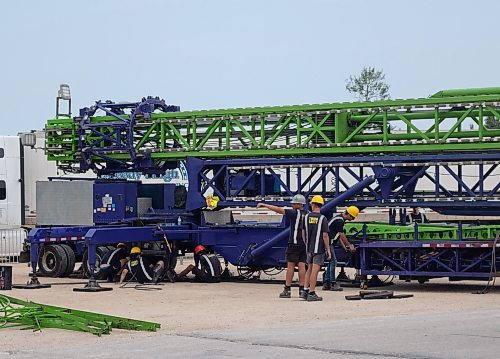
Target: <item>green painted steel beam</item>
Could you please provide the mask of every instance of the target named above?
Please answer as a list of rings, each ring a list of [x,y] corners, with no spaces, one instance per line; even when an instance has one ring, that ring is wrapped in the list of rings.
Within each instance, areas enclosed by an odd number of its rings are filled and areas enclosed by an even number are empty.
[[[415,234],[415,228],[411,225],[404,226],[396,225],[391,225],[383,223],[370,223],[366,224],[367,238],[373,240],[414,240]],[[458,227],[451,225],[418,224],[418,240],[458,240]],[[494,240],[500,231],[500,225],[484,225],[482,226],[463,226],[462,231],[462,238],[468,240]],[[356,233],[360,233],[363,229],[364,223],[346,223],[346,233],[352,235]]]
[[[156,159],[181,160],[189,156],[212,158],[283,156],[329,156],[365,153],[423,153],[447,151],[500,151],[500,130],[487,129],[484,124],[488,116],[500,119],[500,93],[497,88],[442,91],[430,98],[368,102],[245,108],[161,113],[153,113],[150,119],[138,119],[135,125],[133,146],[139,155],[144,154]],[[78,119],[59,118],[48,121],[46,127],[46,145],[48,158],[64,164],[78,163],[78,133],[80,124]],[[90,119],[94,130],[107,136],[116,120],[113,116],[95,116]],[[99,135],[85,129],[84,142],[89,145],[93,143],[96,151],[110,144],[99,140]],[[127,151],[101,152],[112,159],[130,160],[130,155]],[[391,126],[395,120],[405,127],[400,131],[394,131]],[[471,121],[478,128],[464,129],[465,121]],[[102,158],[94,156],[93,161],[102,162]]]
[[[493,95],[500,95],[500,87],[489,87],[487,88],[481,88],[461,89],[443,90],[438,92],[431,96],[433,98],[454,97],[461,96],[470,96]]]
[[[99,336],[105,334],[109,334],[113,328],[140,331],[155,331],[160,328],[160,324],[101,314],[48,305],[25,301],[4,295],[0,295],[0,328],[20,327],[24,329],[40,330],[46,328],[56,328],[68,330],[81,331],[91,333]]]

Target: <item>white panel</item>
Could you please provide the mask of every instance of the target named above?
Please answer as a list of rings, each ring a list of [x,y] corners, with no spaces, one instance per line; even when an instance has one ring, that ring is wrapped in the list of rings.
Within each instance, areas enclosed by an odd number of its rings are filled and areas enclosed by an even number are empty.
[[[21,225],[21,189],[20,158],[20,144],[18,136],[2,136],[0,139],[0,146],[4,151],[4,157],[0,159],[0,180],[5,181],[6,189],[6,197],[4,200],[0,200],[0,225],[12,227]]]
[[[39,181],[36,186],[37,188],[37,225],[93,225],[93,181]]]

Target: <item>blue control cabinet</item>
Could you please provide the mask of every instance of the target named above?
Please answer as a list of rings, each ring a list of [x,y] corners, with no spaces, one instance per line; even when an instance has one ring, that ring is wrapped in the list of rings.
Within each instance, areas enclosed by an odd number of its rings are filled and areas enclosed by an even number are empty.
[[[137,218],[137,191],[138,183],[123,183],[95,183],[94,186],[93,215],[95,224],[104,224],[116,222],[131,218]]]

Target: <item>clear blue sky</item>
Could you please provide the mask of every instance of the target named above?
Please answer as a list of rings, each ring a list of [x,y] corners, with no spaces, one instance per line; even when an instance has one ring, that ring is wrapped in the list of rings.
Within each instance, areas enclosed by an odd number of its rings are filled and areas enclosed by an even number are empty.
[[[500,86],[499,41],[498,17],[500,6],[499,1],[381,1],[273,0],[235,1],[199,0],[159,1],[148,0],[26,1],[19,0],[2,2],[0,77],[0,134],[15,134],[20,131],[43,128],[46,120],[54,116],[56,92],[60,83],[71,84],[74,112],[98,99],[135,101],[146,95],[158,95],[186,110],[200,109],[330,102],[353,100],[345,91],[345,79],[365,66],[373,66],[384,70],[393,98],[423,97],[445,88]]]

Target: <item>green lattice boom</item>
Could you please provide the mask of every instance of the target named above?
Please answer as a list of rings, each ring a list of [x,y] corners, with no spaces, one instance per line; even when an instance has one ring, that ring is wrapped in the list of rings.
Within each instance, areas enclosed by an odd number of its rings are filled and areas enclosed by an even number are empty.
[[[366,225],[367,237],[373,240],[414,240],[415,236],[415,230],[413,226],[398,226],[381,223],[371,223]],[[440,241],[445,240],[458,240],[458,226],[447,225],[419,224],[418,229],[418,240],[422,240],[429,241],[436,240]],[[483,225],[479,226],[463,226],[462,231],[462,238],[466,240],[483,239],[487,239],[496,238],[500,232],[500,225]],[[362,231],[364,223],[346,223],[346,233],[352,235]]]
[[[487,118],[500,120],[500,88],[485,88],[483,89],[453,90],[442,91],[428,98],[369,102],[324,104],[194,111],[167,113],[154,113],[150,119],[138,119],[134,128],[134,146],[138,154],[149,153],[155,159],[178,160],[190,156],[205,158],[304,156],[370,153],[414,153],[452,151],[500,151],[500,129],[489,128],[485,125]],[[47,121],[46,130],[46,143],[48,158],[64,164],[78,163],[78,119],[58,118]],[[110,116],[96,116],[90,119],[92,124],[104,124],[96,128],[104,134],[109,134],[116,119]],[[113,158],[127,160],[131,157],[128,151],[117,150],[105,154]],[[99,137],[87,130],[84,141],[89,145]],[[393,128],[396,122],[399,128],[396,132]],[[102,141],[100,146],[110,145]],[[94,161],[102,161],[96,157]]]

